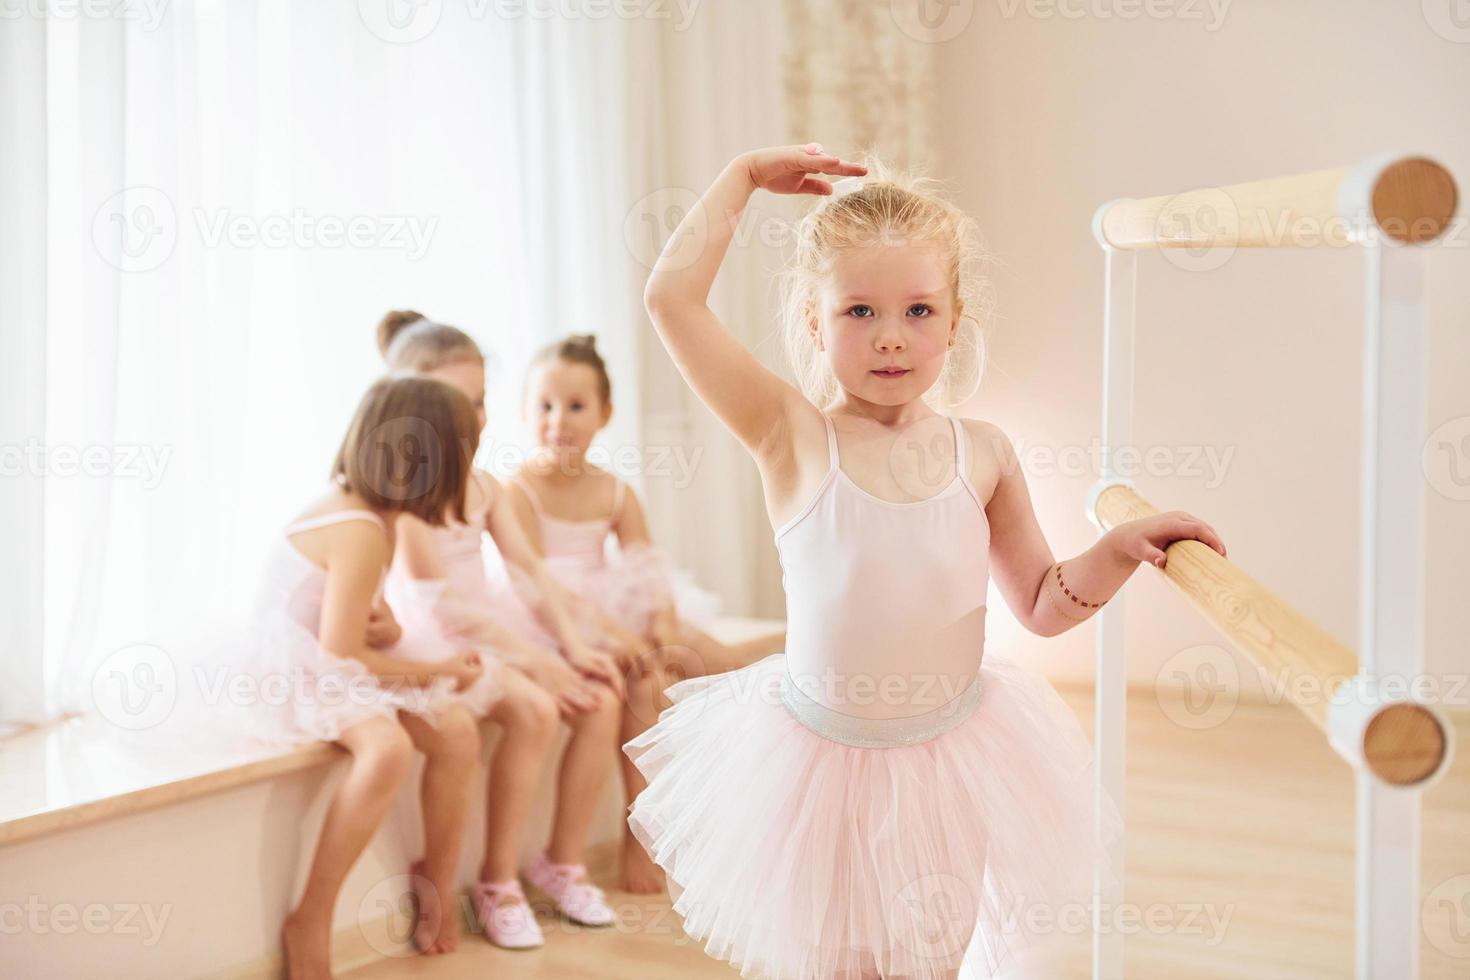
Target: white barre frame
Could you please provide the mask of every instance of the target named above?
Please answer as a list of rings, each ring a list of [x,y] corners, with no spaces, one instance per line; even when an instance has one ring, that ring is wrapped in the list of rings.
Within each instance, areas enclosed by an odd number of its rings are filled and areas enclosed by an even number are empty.
[[[1420,792],[1443,776],[1454,752],[1451,739],[1439,768],[1427,781],[1407,788],[1388,785],[1371,774],[1362,758],[1362,735],[1368,719],[1386,702],[1373,682],[1374,677],[1416,678],[1423,674],[1425,511],[1420,456],[1426,435],[1427,346],[1422,266],[1425,245],[1390,244],[1372,221],[1372,190],[1387,166],[1405,154],[1386,154],[1355,165],[1341,183],[1338,207],[1366,259],[1359,650],[1359,673],[1330,710],[1330,744],[1354,766],[1356,784],[1355,967],[1358,980],[1412,980],[1419,976]],[[1097,499],[1109,486],[1132,483],[1114,470],[1112,449],[1132,443],[1137,250],[1112,247],[1103,232],[1104,217],[1115,200],[1096,210],[1092,229],[1105,257],[1102,471],[1086,502],[1087,517],[1102,531],[1096,512]],[[1121,814],[1125,808],[1126,716],[1125,601],[1121,592],[1098,613],[1096,649],[1096,790],[1112,797]],[[1095,875],[1093,980],[1123,980],[1124,936],[1102,923],[1103,911],[1120,907],[1124,880],[1124,844],[1121,836],[1106,856],[1116,875],[1116,886],[1104,895],[1101,866]],[[1440,720],[1443,731],[1454,731],[1438,708],[1425,704]],[[1101,795],[1093,832],[1101,833]]]

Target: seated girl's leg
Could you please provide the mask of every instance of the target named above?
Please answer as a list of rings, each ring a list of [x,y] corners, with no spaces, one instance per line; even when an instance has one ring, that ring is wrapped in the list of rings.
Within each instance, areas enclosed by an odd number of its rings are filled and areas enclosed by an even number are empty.
[[[489,773],[485,852],[479,873],[480,881],[502,883],[518,877],[517,862],[526,822],[541,773],[553,746],[558,728],[558,712],[554,698],[544,689],[518,670],[505,670],[504,675],[505,692],[487,716],[503,730],[492,756]],[[512,898],[502,895],[501,901],[508,904]]]
[[[661,708],[667,706],[668,700],[661,692],[671,681],[665,671],[652,665],[647,669],[631,672],[627,678],[627,697],[621,716],[619,744],[624,745],[648,729],[656,720]],[[657,894],[665,888],[663,872],[652,860],[624,819],[621,863],[622,889],[634,894]],[[623,752],[619,750],[618,755],[626,799],[630,804],[646,788],[647,782],[638,766]]]
[[[400,711],[401,722],[417,748],[426,755],[421,790],[426,849],[422,867],[416,871],[427,883],[416,882],[420,918],[414,930],[414,945],[428,955],[456,950],[459,936],[459,918],[456,912],[457,881],[456,872],[467,817],[472,774],[479,761],[480,743],[477,719],[466,707],[456,704],[440,712],[433,723],[419,716]]]
[[[412,743],[406,731],[395,721],[384,716],[355,724],[343,732],[338,742],[352,754],[347,775],[338,786],[328,809],[303,894],[295,910],[287,917],[283,931],[289,980],[315,980],[330,977],[330,944],[333,908],[343,880],[388,811],[395,793],[408,773],[412,758]]]
[[[595,687],[598,702],[593,710],[574,714],[565,719],[573,730],[558,775],[557,804],[552,835],[546,853],[548,860],[560,864],[582,864],[586,841],[604,785],[612,767],[614,753],[619,753],[618,736],[623,704],[609,687],[600,684]]]
[[[675,621],[675,634],[655,638],[658,653],[644,669],[630,673],[627,679],[627,699],[623,710],[619,740],[621,746],[639,736],[655,723],[660,713],[672,703],[664,692],[668,686],[690,677],[711,675],[741,668],[782,650],[785,644],[784,630],[737,644],[724,644],[686,621]],[[663,874],[639,843],[629,827],[624,825],[622,854],[622,885],[624,890],[636,894],[660,893],[664,886]],[[624,753],[618,752],[626,799],[631,802],[647,787],[641,770]]]

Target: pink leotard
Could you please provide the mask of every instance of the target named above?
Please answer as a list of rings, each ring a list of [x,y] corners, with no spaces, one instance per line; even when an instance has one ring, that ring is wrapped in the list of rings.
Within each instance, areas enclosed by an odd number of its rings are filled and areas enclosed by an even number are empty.
[[[912,720],[913,735],[927,737],[962,720],[978,699],[989,572],[989,524],[982,501],[968,479],[968,452],[961,422],[952,418],[957,471],[948,486],[929,498],[911,502],[887,501],[862,490],[840,467],[837,435],[825,413],[830,470],[808,504],[775,532],[788,601],[787,702],[800,721],[827,734],[862,742],[864,726],[850,719]],[[883,738],[903,740],[902,723],[880,725]]]

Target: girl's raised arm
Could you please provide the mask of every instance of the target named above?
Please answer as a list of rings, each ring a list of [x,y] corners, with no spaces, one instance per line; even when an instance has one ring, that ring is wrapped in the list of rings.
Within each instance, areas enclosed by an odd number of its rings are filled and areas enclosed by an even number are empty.
[[[708,294],[751,194],[760,187],[775,193],[831,195],[831,185],[813,174],[861,176],[866,168],[823,153],[817,143],[755,151],[735,157],[685,217],[668,242],[647,283],[644,302],[660,336],[680,372],[701,399],[760,463],[789,448],[789,414],[811,406],[799,391],[763,366],[724,326],[708,307]]]

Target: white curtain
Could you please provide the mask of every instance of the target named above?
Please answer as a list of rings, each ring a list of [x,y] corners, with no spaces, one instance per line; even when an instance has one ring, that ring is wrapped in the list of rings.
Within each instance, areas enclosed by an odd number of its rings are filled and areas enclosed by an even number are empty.
[[[525,447],[519,420],[522,365],[536,347],[568,332],[595,331],[612,368],[616,414],[602,441],[608,462],[643,491],[655,537],[735,614],[783,616],[782,584],[755,470],[742,450],[685,386],[645,319],[640,292],[653,258],[685,209],[735,153],[757,146],[817,138],[843,154],[868,146],[903,164],[923,133],[929,45],[895,33],[886,1],[852,0],[824,21],[783,0],[627,5],[633,16],[595,15],[600,6],[346,0],[312,4],[183,2],[117,5],[116,16],[1,19],[5,179],[1,194],[0,452],[35,443],[46,458],[20,478],[0,481],[5,547],[0,720],[37,720],[82,705],[100,662],[135,645],[162,642],[165,624],[242,604],[270,537],[320,484],[356,397],[380,368],[371,328],[385,308],[410,306],[474,332],[493,358],[484,463],[502,469]],[[772,284],[802,202],[758,195],[711,299],[731,329],[772,367],[783,367]],[[881,64],[900,84],[890,91],[830,83],[834,65]]]
[[[41,660],[43,601],[41,557],[45,550],[43,484],[39,470],[27,457],[27,447],[45,425],[46,317],[46,260],[44,210],[46,162],[45,124],[46,22],[34,19],[0,23],[0,159],[5,165],[0,185],[0,549],[0,715],[0,735],[10,722],[34,722],[45,715],[44,674]]]
[[[521,367],[533,349],[569,331],[597,331],[618,379],[618,416],[603,439],[609,448],[639,443],[636,343],[642,304],[622,246],[624,97],[630,23],[497,17],[493,6],[245,3],[193,2],[118,6],[118,16],[0,20],[4,178],[0,199],[0,370],[0,451],[21,476],[0,480],[4,546],[0,721],[34,722],[85,706],[97,668],[119,653],[181,633],[176,626],[247,602],[270,536],[319,489],[356,398],[380,369],[372,328],[385,309],[410,306],[475,333],[493,359],[485,461],[513,459],[497,449],[524,444],[518,423]]]

